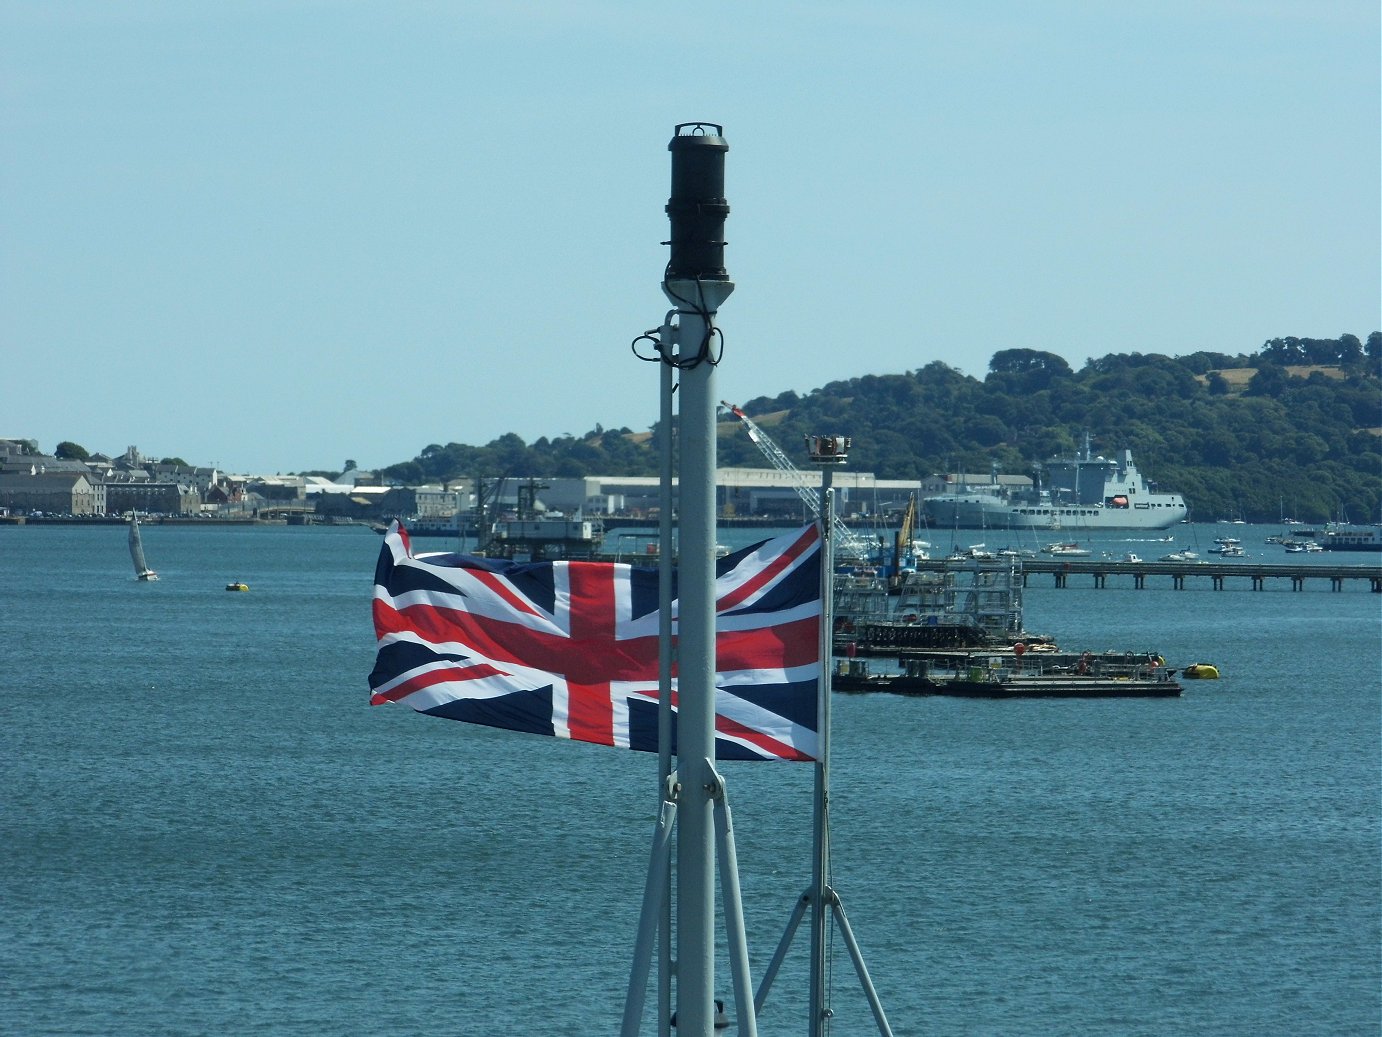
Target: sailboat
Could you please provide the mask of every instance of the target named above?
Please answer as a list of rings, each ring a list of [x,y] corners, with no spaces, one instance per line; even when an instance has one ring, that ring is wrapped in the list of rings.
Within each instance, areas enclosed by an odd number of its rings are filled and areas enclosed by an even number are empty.
[[[138,516],[132,513],[129,531],[128,544],[137,579],[144,581],[153,581],[159,578],[156,572],[147,566],[144,554]]]

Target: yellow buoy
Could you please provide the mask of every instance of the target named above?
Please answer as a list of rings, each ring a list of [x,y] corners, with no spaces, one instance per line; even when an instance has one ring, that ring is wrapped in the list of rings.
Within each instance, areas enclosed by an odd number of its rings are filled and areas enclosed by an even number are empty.
[[[1220,675],[1217,667],[1211,664],[1205,664],[1195,663],[1184,668],[1182,676],[1187,679],[1218,679]]]

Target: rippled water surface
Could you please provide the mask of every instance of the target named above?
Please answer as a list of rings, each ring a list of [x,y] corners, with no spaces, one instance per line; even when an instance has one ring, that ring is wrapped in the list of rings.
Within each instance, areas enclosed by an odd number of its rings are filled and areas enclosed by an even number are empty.
[[[195,529],[149,526],[143,540],[159,583],[133,581],[121,529],[0,527],[0,1032],[19,1034],[588,1034],[617,1032],[656,807],[655,761],[642,755],[481,729],[366,705],[373,646],[367,605],[379,538],[360,529]],[[834,881],[896,1034],[1378,1034],[1379,1028],[1380,599],[1362,585],[1228,590],[1052,586],[1032,576],[1026,624],[1076,648],[1156,648],[1174,663],[1216,662],[1224,679],[1190,684],[1181,700],[1028,702],[836,696],[832,818]],[[755,979],[761,974],[809,877],[810,767],[727,763]],[[761,1019],[762,1033],[804,1033],[804,929]],[[841,940],[832,952],[833,1035],[876,1033]],[[249,594],[224,592],[230,579],[250,583]],[[1328,560],[1377,564],[1376,555]]]

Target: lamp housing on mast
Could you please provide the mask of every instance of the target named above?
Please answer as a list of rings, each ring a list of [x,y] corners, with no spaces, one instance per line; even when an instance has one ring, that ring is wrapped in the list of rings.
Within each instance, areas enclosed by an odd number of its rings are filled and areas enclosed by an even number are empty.
[[[728,148],[721,125],[707,122],[678,124],[668,148],[672,155],[671,195],[666,206],[671,225],[671,253],[666,273],[666,280],[729,280],[724,264],[724,224],[729,212],[729,206],[724,196],[724,163]]]

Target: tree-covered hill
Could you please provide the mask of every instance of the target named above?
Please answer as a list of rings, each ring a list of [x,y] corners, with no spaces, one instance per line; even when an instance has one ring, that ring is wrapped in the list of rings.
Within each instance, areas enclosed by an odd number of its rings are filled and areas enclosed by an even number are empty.
[[[1194,353],[1183,356],[1112,354],[1090,361],[1077,371],[1053,353],[1017,348],[998,351],[981,381],[936,361],[902,374],[864,376],[828,384],[805,395],[789,392],[749,400],[741,405],[792,456],[809,433],[852,436],[851,467],[875,472],[880,478],[909,479],[947,471],[1028,473],[1050,456],[1074,453],[1088,432],[1097,454],[1130,448],[1143,471],[1164,488],[1184,493],[1195,517],[1277,521],[1284,513],[1308,521],[1378,519],[1382,494],[1382,332],[1373,332],[1364,343],[1351,334],[1334,339],[1272,339],[1253,354]],[[650,434],[597,427],[590,434],[526,443],[512,432],[484,446],[430,445],[415,458],[384,470],[389,477],[414,483],[470,475],[554,476],[656,474],[656,428]],[[766,462],[735,420],[727,418],[720,432],[719,464],[760,468]]]

